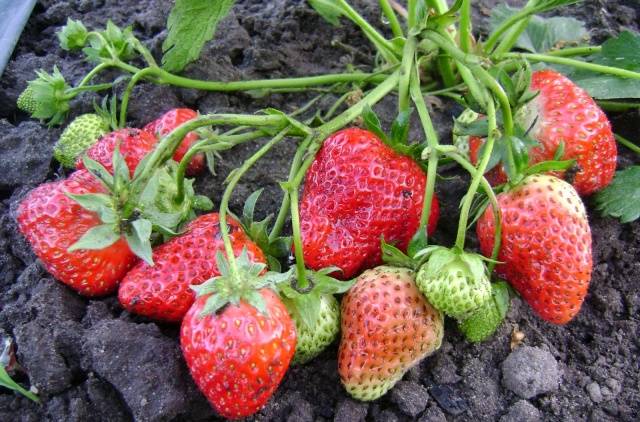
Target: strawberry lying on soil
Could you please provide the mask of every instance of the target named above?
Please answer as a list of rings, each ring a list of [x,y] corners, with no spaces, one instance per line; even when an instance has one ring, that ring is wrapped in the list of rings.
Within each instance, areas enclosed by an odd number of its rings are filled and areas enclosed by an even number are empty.
[[[120,152],[124,158],[131,175],[133,175],[137,166],[144,157],[151,152],[157,143],[157,139],[149,133],[143,130],[132,128],[126,128],[111,132],[101,138],[86,151],[87,156],[103,165],[109,172],[113,172],[112,158],[115,148],[118,147]],[[76,163],[76,169],[81,169],[85,168],[81,156]]]
[[[616,142],[606,115],[586,92],[560,73],[551,70],[533,71],[531,86],[532,91],[539,91],[539,95],[523,107],[516,116],[523,129],[531,129],[528,134],[540,143],[529,151],[529,160],[531,164],[552,160],[562,142],[564,145],[564,152],[559,159],[564,160],[575,159],[578,169],[571,183],[580,195],[588,195],[605,187],[610,184],[615,173],[617,154]],[[488,179],[493,185],[505,183],[508,178],[500,165],[488,171]],[[471,136],[469,140],[469,153],[472,163],[477,164],[479,150],[484,141],[480,138]]]
[[[70,251],[69,248],[91,229],[103,224],[97,214],[87,210],[66,194],[74,194],[105,193],[106,191],[100,182],[86,170],[80,170],[73,173],[68,179],[44,184],[31,191],[18,206],[17,219],[20,231],[27,239],[47,270],[56,278],[86,296],[99,296],[111,293],[116,289],[117,284],[137,259],[122,237],[109,246],[98,250],[83,249]]]
[[[557,324],[564,324],[570,321],[579,311],[588,289],[592,270],[592,238],[584,206],[575,189],[565,181],[549,175],[533,175],[524,179],[522,183],[510,191],[497,195],[502,217],[502,241],[498,258],[502,264],[496,266],[496,272],[510,283],[542,319]],[[491,256],[495,228],[490,205],[477,223],[477,233],[482,253],[486,256]]]
[[[426,176],[417,164],[409,158],[398,154],[369,131],[353,128],[337,132],[326,140],[307,173],[300,208],[301,226],[305,263],[313,270],[333,266],[340,268],[342,272],[337,277],[348,279],[366,269],[381,264],[380,237],[404,251],[418,228],[423,204]],[[438,202],[434,196],[428,229],[429,234],[434,232],[439,213]]]
[[[158,139],[172,131],[179,126],[188,121],[195,119],[199,115],[196,111],[186,108],[177,108],[169,111],[156,120],[146,125],[143,129],[147,132],[155,135]],[[174,161],[180,162],[191,146],[200,139],[196,132],[190,132],[185,137],[173,156]],[[199,174],[205,168],[205,157],[203,153],[198,153],[192,158],[187,167],[186,174],[191,176]]]
[[[343,298],[341,309],[342,320],[341,324],[342,334],[338,358],[339,373],[343,384],[350,395],[359,400],[374,400],[382,396],[395,385],[409,369],[425,357],[440,347],[444,331],[442,314],[427,302],[418,289],[414,281],[415,274],[410,269],[381,266],[364,272],[356,279],[356,283]]]
[[[219,224],[219,214],[211,213],[199,217],[186,226],[184,233],[155,248],[153,252],[154,267],[142,261],[129,271],[120,284],[118,295],[121,304],[127,311],[163,321],[180,322],[195,299],[195,295],[189,286],[200,284],[213,277],[221,275],[216,263],[216,254],[224,249]],[[265,258],[262,252],[246,235],[238,222],[231,218],[227,219],[234,251],[238,255],[244,248],[248,251],[251,261],[265,263]]]

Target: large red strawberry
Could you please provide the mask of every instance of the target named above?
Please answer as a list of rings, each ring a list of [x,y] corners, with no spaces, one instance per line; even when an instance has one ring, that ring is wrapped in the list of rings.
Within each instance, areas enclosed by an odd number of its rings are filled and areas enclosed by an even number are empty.
[[[556,324],[568,323],[578,312],[588,290],[592,269],[592,239],[584,206],[575,189],[568,183],[553,176],[535,175],[526,177],[523,182],[512,190],[498,195],[498,201],[502,218],[502,239],[498,259],[502,264],[496,266],[496,272],[510,282],[541,318]],[[482,252],[486,257],[491,255],[495,230],[491,205],[478,221],[477,232]]]
[[[103,249],[95,250],[81,249],[70,252],[68,249],[90,230],[102,224],[101,220],[95,212],[87,211],[65,193],[75,194],[105,193],[105,189],[95,177],[85,170],[80,170],[73,173],[68,179],[44,184],[31,191],[22,201],[18,207],[17,218],[20,230],[30,243],[34,251],[49,272],[56,278],[86,296],[98,296],[108,294],[115,290],[118,282],[134,263],[136,259],[123,237]]]
[[[359,400],[374,400],[385,394],[412,367],[425,357],[440,347],[444,331],[442,314],[431,305],[420,292],[415,283],[415,273],[409,269],[381,266],[364,272],[356,280],[354,285],[343,298],[341,308],[341,323],[342,337],[339,349],[338,362],[339,373],[343,384],[350,395]]]
[[[219,214],[211,213],[199,217],[190,223],[182,234],[155,248],[153,252],[153,266],[141,261],[129,271],[120,284],[118,295],[121,305],[130,312],[165,321],[180,322],[194,301],[195,295],[189,286],[200,284],[207,280],[220,274],[216,261],[216,254],[224,250],[219,224]],[[247,237],[239,223],[233,219],[227,218],[234,253],[239,254],[246,248],[252,261],[266,263],[265,258],[261,250]]]
[[[529,153],[530,164],[546,161],[553,159],[560,144],[564,142],[564,152],[560,159],[566,160],[575,159],[578,169],[572,183],[580,195],[588,195],[607,186],[613,178],[616,166],[617,148],[610,124],[605,114],[588,94],[566,77],[552,70],[535,71],[532,76],[531,89],[540,92],[538,96],[524,106],[518,113],[516,117],[522,127],[527,130],[532,125],[529,135],[539,142],[539,146],[532,148]],[[489,181],[495,184],[506,183],[506,175],[501,167],[496,167],[488,172]],[[469,145],[470,157],[473,163],[477,162],[478,150],[483,142],[480,138],[470,136]]]
[[[151,152],[157,143],[157,139],[149,133],[143,130],[131,128],[126,128],[114,131],[107,134],[102,137],[85,152],[87,156],[103,165],[109,172],[113,172],[112,158],[114,151],[117,145],[130,171],[131,175],[133,175],[138,164],[145,156]],[[84,165],[81,155],[76,164],[76,169],[83,169]]]
[[[264,406],[281,381],[294,355],[296,344],[296,328],[280,298],[268,287],[254,290],[264,279],[259,276],[265,265],[249,263],[246,253],[236,260],[240,265],[236,270],[236,275],[226,270],[230,266],[219,264],[223,270],[222,276],[198,286],[198,297],[183,319],[180,338],[183,354],[192,376],[199,388],[221,416],[231,419],[237,419],[250,416]]]
[[[422,210],[426,179],[425,174],[413,160],[394,151],[369,131],[353,128],[337,132],[325,141],[306,175],[303,195],[300,206],[301,227],[305,262],[312,270],[333,266],[343,269],[337,276],[346,279],[381,263],[380,237],[405,251],[411,238],[417,231]],[[438,202],[434,196],[428,227],[429,233],[434,232],[439,213]]]
[[[174,130],[177,127],[188,121],[195,119],[199,115],[196,111],[186,108],[177,108],[169,111],[156,120],[146,125],[144,130],[155,135],[158,139]],[[198,141],[200,136],[195,132],[189,132],[184,138],[182,142],[174,154],[173,159],[178,162],[182,159],[192,145]],[[203,153],[197,153],[191,160],[188,165],[186,173],[193,176],[199,173],[204,169],[205,163],[205,158]]]

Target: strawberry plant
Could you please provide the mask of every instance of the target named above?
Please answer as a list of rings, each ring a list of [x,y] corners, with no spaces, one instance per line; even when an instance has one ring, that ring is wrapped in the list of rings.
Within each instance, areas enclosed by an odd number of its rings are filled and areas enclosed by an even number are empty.
[[[87,91],[105,91],[127,80],[119,99],[118,127],[126,128],[128,107],[135,85],[142,80],[184,88],[221,92],[242,91],[255,96],[327,88],[339,97],[330,107],[316,108],[316,98],[292,114],[269,108],[254,114],[199,113],[185,109],[173,109],[143,128],[118,129],[101,137],[77,160],[78,171],[65,180],[37,187],[21,204],[18,219],[21,229],[49,271],[58,279],[88,296],[112,293],[120,282],[119,299],[126,310],[164,321],[181,322],[182,351],[195,382],[221,416],[240,419],[258,411],[273,394],[291,362],[304,363],[321,353],[342,332],[338,362],[340,377],[348,393],[360,400],[375,400],[387,392],[414,365],[439,348],[443,335],[443,314],[456,319],[463,335],[472,343],[490,337],[506,316],[510,292],[494,273],[510,284],[543,320],[562,325],[576,317],[587,292],[592,272],[591,234],[581,196],[595,193],[599,209],[628,221],[637,217],[637,168],[621,171],[612,183],[617,157],[616,138],[603,109],[636,107],[640,71],[633,49],[640,36],[627,31],[599,46],[587,45],[580,21],[535,16],[577,0],[531,0],[523,9],[497,8],[492,18],[492,31],[486,40],[473,38],[470,0],[459,0],[450,6],[443,0],[379,1],[394,38],[388,39],[345,0],[309,0],[309,4],[333,26],[349,19],[374,46],[376,57],[372,73],[354,72],[291,78],[226,82],[192,79],[178,74],[200,51],[234,2],[177,1],[169,19],[161,66],[130,28],[121,29],[109,22],[103,30],[91,30],[71,18],[58,36],[65,50],[79,50],[96,66],[73,87],[55,67],[51,75],[41,70],[19,99],[19,107],[51,125],[63,123],[73,98]],[[241,219],[233,216],[228,204],[241,178],[279,143],[297,143],[277,216],[253,222],[259,191],[248,198]],[[440,211],[435,192],[439,166],[451,162],[471,178],[461,203],[456,238],[451,248],[435,244],[432,238]],[[192,178],[208,163],[212,171],[215,154],[266,138],[227,178],[217,213],[196,217],[196,211],[213,206],[194,191]],[[426,95],[448,97],[466,110],[456,123],[454,144],[441,140],[430,116]],[[397,117],[387,133],[371,108],[390,94],[397,94]],[[465,248],[469,227],[475,223],[482,256]],[[421,126],[421,136],[409,136],[412,119]],[[125,77],[104,82],[107,69]],[[336,295],[344,294],[339,312]],[[289,223],[291,236],[282,236]],[[622,204],[626,195],[635,200]]]

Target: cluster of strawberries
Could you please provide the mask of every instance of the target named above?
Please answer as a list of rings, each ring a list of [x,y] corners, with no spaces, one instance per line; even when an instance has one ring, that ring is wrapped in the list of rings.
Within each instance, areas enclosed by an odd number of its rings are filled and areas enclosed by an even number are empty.
[[[233,268],[225,261],[219,214],[211,213],[195,218],[174,237],[153,249],[153,262],[138,261],[124,235],[116,236],[106,247],[86,249],[76,243],[88,231],[104,223],[105,218],[79,199],[84,193],[103,194],[106,188],[78,162],[78,170],[67,179],[39,186],[21,202],[18,212],[19,227],[51,274],[85,296],[101,296],[118,289],[118,298],[126,310],[161,321],[181,322],[181,346],[195,382],[222,416],[239,419],[257,412],[274,392],[292,361],[304,362],[316,356],[342,331],[338,361],[341,379],[349,394],[361,400],[374,400],[387,392],[409,368],[440,347],[443,334],[443,313],[457,319],[466,337],[475,342],[492,334],[506,314],[503,283],[492,283],[481,255],[435,246],[406,258],[408,269],[383,264],[382,239],[400,253],[406,250],[420,223],[426,184],[425,172],[410,158],[400,155],[368,131],[352,128],[335,133],[325,141],[306,175],[300,215],[305,264],[313,270],[332,268],[336,277],[347,279],[357,277],[339,305],[333,295],[317,295],[318,317],[312,326],[303,323],[288,299],[269,288],[253,282],[233,301],[218,300],[235,288],[228,285]],[[511,186],[498,165],[490,171],[492,182],[507,184],[498,197],[502,233],[496,273],[508,281],[540,317],[555,324],[565,324],[578,313],[590,282],[592,266],[590,229],[579,193],[586,195],[609,184],[616,165],[616,145],[606,116],[583,90],[553,71],[534,72],[532,88],[541,92],[527,107],[538,119],[522,118],[535,123],[530,132],[539,143],[531,152],[531,164],[553,158],[562,143],[562,159],[576,161],[578,168],[570,185],[558,174],[530,175]],[[89,148],[86,155],[113,172],[112,155],[118,145],[131,174],[160,137],[196,115],[174,110],[143,130],[125,129],[106,135]],[[232,247],[245,279],[260,279],[266,272],[266,257],[234,218],[226,219]],[[495,232],[494,211],[490,205],[476,224],[482,255],[491,257]],[[437,198],[433,198],[427,232],[434,232],[439,214]],[[175,154],[178,161],[198,137],[190,133]],[[476,160],[481,138],[471,140],[471,160]],[[192,175],[203,167],[203,157],[197,156],[191,164]]]

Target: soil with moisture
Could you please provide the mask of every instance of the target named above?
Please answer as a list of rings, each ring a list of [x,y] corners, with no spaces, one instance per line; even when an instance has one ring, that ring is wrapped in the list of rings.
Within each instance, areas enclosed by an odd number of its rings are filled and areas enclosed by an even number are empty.
[[[15,101],[37,69],[58,66],[69,81],[77,81],[91,67],[79,57],[59,49],[55,34],[69,17],[82,20],[89,28],[100,28],[110,19],[120,26],[130,25],[159,58],[171,0],[40,0],[0,83],[0,336],[14,339],[20,369],[13,378],[37,388],[42,406],[0,388],[0,421],[187,421],[216,420],[216,416],[191,379],[180,352],[177,326],[159,324],[124,312],[114,296],[98,300],[84,299],[49,276],[16,229],[14,213],[17,203],[34,185],[66,175],[52,158],[52,147],[62,129],[49,129],[16,110]],[[291,368],[270,403],[253,418],[262,421],[418,421],[638,420],[640,409],[640,286],[640,222],[622,225],[614,219],[600,218],[587,201],[594,242],[594,271],[590,291],[579,315],[567,326],[553,326],[538,319],[520,299],[514,299],[506,321],[491,340],[474,346],[463,340],[453,321],[447,321],[445,340],[441,349],[408,373],[389,395],[369,404],[350,400],[341,386],[337,372],[337,343],[308,365]],[[350,23],[335,29],[323,21],[302,0],[238,1],[232,14],[220,25],[216,40],[208,44],[200,60],[187,68],[187,76],[222,81],[341,72],[348,64],[368,71],[373,52],[364,38]],[[290,112],[317,94],[277,94],[256,98],[243,94],[220,94],[142,84],[135,90],[130,110],[130,125],[140,126],[172,107],[187,106],[206,112],[250,112],[271,106]],[[231,202],[236,212],[251,191],[266,187],[259,207],[261,216],[276,211],[282,193],[276,183],[286,178],[295,144],[283,142],[246,177]],[[636,0],[588,0],[566,12],[587,21],[593,37],[600,41],[627,26],[638,30],[640,7]],[[438,182],[438,195],[444,206],[436,240],[451,245],[455,232],[458,201],[464,192],[466,179],[454,171]],[[256,145],[244,145],[222,155],[215,176],[200,177],[196,190],[219,202],[225,175],[251,153]],[[444,140],[450,138],[451,120],[461,109],[450,104],[433,102],[434,120]],[[615,130],[637,141],[640,112],[611,115]],[[352,1],[375,24],[383,28],[376,1]],[[475,17],[486,32],[488,14],[497,2],[491,0],[475,2]],[[392,95],[376,108],[386,123],[393,118],[396,100]],[[86,94],[73,102],[73,116],[91,110],[94,97]],[[618,166],[622,168],[640,161],[622,148]],[[523,344],[512,352],[510,345],[513,331],[524,333]]]

